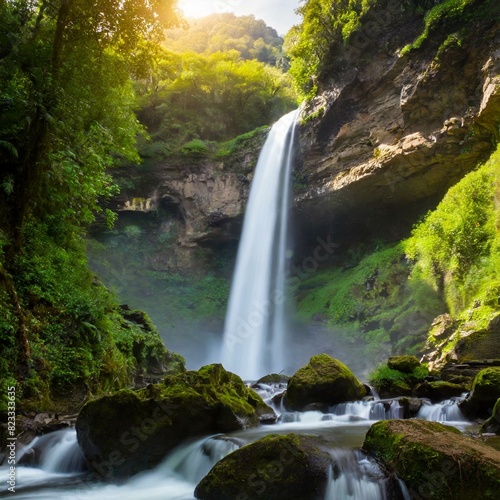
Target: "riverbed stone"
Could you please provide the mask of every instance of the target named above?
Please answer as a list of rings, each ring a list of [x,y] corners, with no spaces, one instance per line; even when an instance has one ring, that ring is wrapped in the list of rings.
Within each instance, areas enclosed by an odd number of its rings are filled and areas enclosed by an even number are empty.
[[[240,377],[227,371],[219,364],[205,366],[198,371],[191,371],[166,377],[162,383],[151,385],[138,391],[122,390],[111,396],[106,396],[88,403],[84,406],[77,419],[76,426],[78,441],[82,449],[88,467],[106,479],[125,477],[155,466],[173,448],[190,437],[207,434],[222,433],[258,426],[262,420],[268,421],[274,413],[253,390],[246,388]]]
[[[493,410],[491,417],[482,424],[481,428],[481,432],[486,433],[494,433],[500,435],[500,397],[496,403]]]
[[[460,406],[465,415],[469,418],[489,418],[497,401],[500,397],[500,367],[492,367],[480,371],[475,378],[473,383],[471,392],[468,398],[462,402]]]
[[[461,499],[465,500],[482,499],[497,499],[500,488],[500,452],[476,439],[464,435],[457,429],[434,422],[413,419],[403,420],[380,421],[374,424],[368,432],[363,445],[363,449],[385,465],[391,471],[397,474],[407,485],[411,498],[425,498],[430,500],[445,499]]]
[[[343,402],[359,400],[366,396],[367,392],[365,387],[355,376],[348,367],[340,361],[325,354],[321,354],[312,357],[307,365],[299,369],[291,378],[287,388],[286,403],[290,409],[299,411],[310,405],[315,403],[324,408]]]
[[[416,387],[415,391],[415,395],[420,398],[425,398],[429,399],[434,403],[460,396],[467,391],[466,387],[462,385],[439,380],[437,381],[425,381]]]
[[[327,472],[332,462],[326,442],[320,437],[292,434],[281,435],[271,434],[265,438],[236,450],[218,462],[196,488],[195,497],[200,500],[283,500],[299,500],[323,498],[327,477]]]
[[[404,355],[402,356],[393,356],[389,358],[387,362],[387,366],[392,369],[397,370],[403,373],[412,374],[415,369],[422,365],[416,356]]]

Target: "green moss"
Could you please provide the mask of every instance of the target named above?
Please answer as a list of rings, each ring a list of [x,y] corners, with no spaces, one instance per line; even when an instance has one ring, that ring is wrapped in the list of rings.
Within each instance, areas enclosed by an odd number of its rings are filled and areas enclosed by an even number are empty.
[[[424,19],[424,30],[413,43],[408,45],[401,50],[401,55],[405,55],[411,51],[418,49],[431,39],[434,34],[438,36],[451,30],[459,28],[483,17],[488,14],[489,10],[495,7],[492,2],[481,0],[445,0],[440,2],[427,12]],[[440,48],[440,52],[448,45],[457,41],[457,34],[447,35],[447,37]]]
[[[457,429],[432,422],[411,419],[405,420],[382,421],[373,425],[366,436],[363,448],[400,477],[414,494],[431,499],[460,498],[468,499],[477,498],[496,498],[500,482],[500,454],[478,441],[464,436]]]
[[[412,395],[416,386],[422,382],[429,374],[428,368],[420,364],[417,358],[418,366],[413,359],[409,359],[407,364],[401,365],[405,368],[405,372],[389,367],[389,361],[395,358],[389,358],[388,363],[379,366],[375,371],[371,373],[369,379],[370,383],[382,397],[394,397],[404,395]],[[409,373],[408,370],[412,365],[414,367]],[[414,358],[412,357],[400,357],[403,358]]]
[[[325,354],[321,354],[312,357],[307,365],[298,370],[289,381],[287,392],[287,403],[293,409],[300,410],[312,403],[322,403],[326,405],[332,405],[343,402],[358,400],[367,394],[363,385],[354,375],[345,364]]]
[[[415,369],[421,367],[421,363],[417,357],[413,356],[405,355],[407,356],[394,356],[389,358],[387,364],[388,368],[395,370],[408,374],[412,374]]]
[[[326,444],[321,438],[295,434],[278,435],[271,434],[230,454],[217,463],[196,488],[195,497],[207,500],[229,500],[237,498],[249,498],[263,500],[279,500],[284,498],[294,500],[309,498],[319,498],[323,496],[326,480],[326,472],[331,462],[331,458],[326,449]]]

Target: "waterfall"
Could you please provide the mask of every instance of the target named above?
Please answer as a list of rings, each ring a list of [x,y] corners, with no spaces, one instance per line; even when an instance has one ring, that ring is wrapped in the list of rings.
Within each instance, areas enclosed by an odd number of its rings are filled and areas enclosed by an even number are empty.
[[[291,176],[295,127],[298,110],[284,116],[272,127],[258,160],[246,210],[225,323],[222,353],[222,362],[225,368],[238,374],[245,379],[254,379],[271,372],[280,372],[285,368],[284,343],[287,326],[285,319],[285,279],[287,271],[288,219],[291,197]]]

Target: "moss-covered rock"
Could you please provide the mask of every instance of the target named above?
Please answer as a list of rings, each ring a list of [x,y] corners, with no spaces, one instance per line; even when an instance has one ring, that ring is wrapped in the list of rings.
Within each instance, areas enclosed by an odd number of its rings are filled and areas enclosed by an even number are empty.
[[[202,500],[233,500],[237,499],[268,500],[298,500],[323,498],[327,477],[327,470],[332,461],[324,441],[317,437],[293,434],[281,435],[273,434],[235,451],[216,464],[205,478],[200,482],[195,491],[195,498]]]
[[[435,381],[425,381],[416,387],[415,394],[417,397],[430,399],[434,403],[449,399],[462,395],[467,390],[465,386],[440,380]]]
[[[492,414],[490,418],[484,422],[481,428],[481,432],[486,433],[495,433],[500,435],[500,399],[498,399],[494,407]]]
[[[89,468],[108,479],[127,476],[152,467],[158,463],[167,452],[184,440],[192,436],[232,431],[248,427],[258,426],[261,420],[269,420],[274,413],[255,392],[247,388],[238,376],[227,371],[220,365],[207,365],[197,372],[191,371],[166,377],[163,383],[148,386],[138,391],[123,390],[111,396],[107,396],[87,403],[79,414],[76,424],[77,436]]]
[[[456,429],[433,422],[418,420],[394,420],[378,422],[372,426],[367,434],[362,448],[385,464],[387,468],[395,472],[408,486],[412,498],[443,499],[496,499],[500,490],[500,453],[479,441],[463,435]]]
[[[392,369],[397,370],[403,373],[411,374],[415,369],[421,365],[420,361],[414,356],[404,355],[406,356],[394,356],[389,358],[387,363],[388,367]]]
[[[409,372],[405,372],[392,368],[392,366],[400,366],[397,364],[390,363],[390,359],[387,364],[379,366],[370,376],[370,382],[378,393],[381,398],[386,399],[402,396],[410,396],[415,395],[415,390],[416,386],[424,382],[429,373],[428,369],[420,364],[414,368]],[[408,370],[411,362],[406,365],[402,365],[404,369]],[[404,356],[401,358],[413,358],[410,356]]]
[[[461,408],[465,415],[470,418],[489,418],[497,401],[500,397],[500,367],[493,368],[486,368],[478,373],[474,380],[471,392],[468,398],[461,404]]]
[[[288,385],[286,400],[289,407],[294,410],[300,410],[313,403],[319,403],[325,405],[332,405],[348,401],[358,400],[365,396],[367,392],[365,387],[354,375],[348,367],[341,362],[325,354],[321,354],[312,357],[307,365],[298,370],[292,377]]]

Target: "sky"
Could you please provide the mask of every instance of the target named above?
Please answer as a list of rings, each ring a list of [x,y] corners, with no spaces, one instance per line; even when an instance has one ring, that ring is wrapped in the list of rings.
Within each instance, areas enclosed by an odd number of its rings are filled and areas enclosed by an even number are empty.
[[[179,6],[187,17],[202,17],[213,13],[232,12],[238,15],[247,15],[252,14],[258,19],[263,19],[269,25],[277,30],[280,35],[284,35],[293,25],[300,23],[300,18],[294,12],[302,0],[179,0]]]

